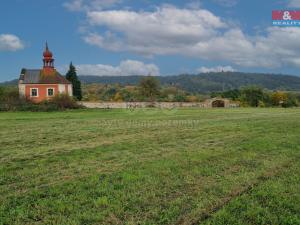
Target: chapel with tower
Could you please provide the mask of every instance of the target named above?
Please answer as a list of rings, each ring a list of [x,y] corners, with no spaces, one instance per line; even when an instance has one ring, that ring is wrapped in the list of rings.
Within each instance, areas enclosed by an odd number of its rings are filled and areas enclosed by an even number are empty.
[[[66,94],[73,97],[72,88],[73,90],[72,83],[70,82],[55,69],[54,64],[54,60],[52,52],[50,51],[47,42],[43,54],[43,69],[27,69],[23,68],[20,75],[19,82],[19,92],[20,96],[24,97],[34,102],[39,102],[50,99],[58,94]]]

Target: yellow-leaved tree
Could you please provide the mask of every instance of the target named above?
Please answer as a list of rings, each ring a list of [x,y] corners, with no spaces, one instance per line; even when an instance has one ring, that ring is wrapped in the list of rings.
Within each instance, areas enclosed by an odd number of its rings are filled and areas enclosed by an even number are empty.
[[[285,93],[281,91],[277,91],[273,93],[272,96],[271,95],[273,105],[277,106],[281,106],[288,101],[288,95]]]

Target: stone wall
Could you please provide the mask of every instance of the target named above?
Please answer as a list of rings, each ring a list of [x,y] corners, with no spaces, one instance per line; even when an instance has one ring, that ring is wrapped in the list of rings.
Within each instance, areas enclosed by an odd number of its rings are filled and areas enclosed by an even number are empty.
[[[121,109],[142,108],[163,108],[167,109],[176,108],[212,108],[212,100],[208,100],[210,101],[191,103],[193,102],[81,102],[82,105],[88,108],[110,109]],[[225,102],[225,108],[233,108],[238,107],[240,106],[236,103],[232,103],[231,104],[229,100]]]

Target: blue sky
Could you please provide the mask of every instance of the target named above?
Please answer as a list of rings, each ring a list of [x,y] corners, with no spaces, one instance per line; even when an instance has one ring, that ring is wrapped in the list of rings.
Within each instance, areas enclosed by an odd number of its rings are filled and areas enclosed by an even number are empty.
[[[18,77],[21,68],[40,68],[42,64],[42,53],[47,39],[50,49],[54,54],[56,67],[60,72],[64,73],[70,61],[74,62],[79,74],[104,75],[122,75],[137,74],[170,75],[182,73],[192,73],[225,70],[291,74],[300,75],[300,28],[279,28],[271,26],[271,12],[275,9],[300,9],[300,0],[253,0],[249,1],[239,0],[212,0],[188,1],[170,0],[166,1],[152,0],[36,0],[2,0],[0,4],[0,81],[10,80]]]

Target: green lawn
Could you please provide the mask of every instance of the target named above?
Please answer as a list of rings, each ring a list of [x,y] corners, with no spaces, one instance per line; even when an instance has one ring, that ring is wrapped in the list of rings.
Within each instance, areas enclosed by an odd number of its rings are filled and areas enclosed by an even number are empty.
[[[0,224],[158,224],[300,224],[300,109],[196,109],[166,110],[149,109],[136,111],[116,110],[83,110],[66,112],[42,113],[19,112],[15,113],[0,113]]]

